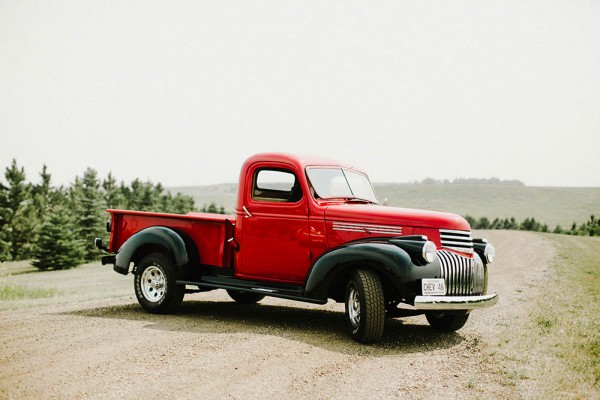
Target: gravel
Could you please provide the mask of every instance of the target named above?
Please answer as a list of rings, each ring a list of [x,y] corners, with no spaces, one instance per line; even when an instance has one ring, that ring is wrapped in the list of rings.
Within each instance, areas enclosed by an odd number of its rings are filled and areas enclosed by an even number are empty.
[[[124,277],[96,264],[84,266],[76,270],[12,275],[5,278],[7,284],[56,288],[59,294],[53,298],[5,301],[0,307],[0,398],[17,399],[47,398],[84,399],[195,398],[222,399],[346,399],[350,398],[459,399],[493,398],[506,399],[535,397],[536,388],[543,384],[533,375],[521,379],[507,367],[506,359],[512,357],[501,345],[508,340],[518,339],[538,294],[550,275],[549,261],[554,254],[553,243],[541,235],[524,232],[490,231],[477,233],[487,236],[497,247],[497,259],[490,267],[490,291],[498,291],[501,297],[496,307],[473,312],[465,327],[456,333],[442,334],[433,331],[423,317],[387,320],[383,339],[375,345],[361,345],[352,341],[346,331],[342,305],[331,302],[323,306],[266,298],[259,305],[243,306],[232,302],[223,290],[187,295],[179,314],[164,316],[144,313],[135,301],[131,276]]]

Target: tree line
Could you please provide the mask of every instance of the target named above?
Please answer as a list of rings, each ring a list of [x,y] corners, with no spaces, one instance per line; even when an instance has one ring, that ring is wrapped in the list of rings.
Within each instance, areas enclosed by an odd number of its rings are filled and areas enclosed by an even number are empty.
[[[466,185],[464,184],[473,185],[498,185],[521,186],[525,186],[524,182],[517,180],[502,180],[498,178],[492,177],[494,178],[458,178],[451,180],[446,179],[442,180],[438,180],[431,178],[426,178],[421,181],[415,181],[414,184],[435,185],[444,185],[455,184]]]
[[[514,217],[502,219],[496,218],[491,221],[486,217],[482,217],[478,219],[466,214],[465,218],[469,223],[472,229],[497,229],[520,230],[542,232],[550,232],[558,234],[562,234],[586,236],[600,236],[600,220],[593,215],[585,222],[579,225],[575,222],[568,228],[564,228],[558,225],[551,231],[547,224],[535,220],[535,218],[526,218],[522,221],[517,221]]]
[[[27,182],[25,170],[13,159],[12,164],[6,168],[4,174],[6,185],[0,183],[0,262],[8,260],[33,260],[33,265],[40,269],[63,269],[75,267],[84,263],[97,260],[100,254],[94,245],[94,238],[108,236],[105,228],[108,216],[104,210],[108,208],[127,209],[185,214],[195,209],[193,197],[178,193],[174,196],[164,189],[163,185],[137,179],[127,185],[123,181],[119,182],[110,172],[105,179],[100,179],[95,169],[89,168],[69,186],[52,187],[51,176],[45,164],[39,175],[40,179],[37,183]]]

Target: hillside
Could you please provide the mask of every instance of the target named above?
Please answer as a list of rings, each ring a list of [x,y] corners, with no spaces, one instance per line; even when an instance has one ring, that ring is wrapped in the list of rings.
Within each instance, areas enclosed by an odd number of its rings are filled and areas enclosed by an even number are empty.
[[[570,227],[573,222],[582,223],[592,215],[600,216],[600,188],[533,187],[516,185],[472,184],[424,184],[420,183],[410,184],[379,183],[374,186],[381,203],[387,197],[390,206],[450,211],[463,215],[470,215],[477,218],[485,216],[491,219],[515,217],[518,221],[532,217],[552,228],[558,224],[564,227]],[[213,202],[218,206],[224,206],[229,213],[234,209],[237,190],[237,184],[221,184],[216,185],[193,187],[179,187],[169,188],[170,192],[192,195],[198,208]]]

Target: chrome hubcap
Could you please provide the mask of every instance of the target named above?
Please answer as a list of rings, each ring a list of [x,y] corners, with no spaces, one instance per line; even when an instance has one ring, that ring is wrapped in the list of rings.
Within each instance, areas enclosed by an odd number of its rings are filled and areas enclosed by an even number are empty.
[[[166,279],[161,269],[155,266],[150,266],[143,271],[141,278],[141,290],[143,295],[145,299],[151,302],[158,302],[164,297],[165,293]]]
[[[347,301],[347,306],[349,319],[353,327],[358,327],[360,320],[360,312],[361,314],[360,305],[360,299],[359,294],[356,287],[352,286],[349,290]]]

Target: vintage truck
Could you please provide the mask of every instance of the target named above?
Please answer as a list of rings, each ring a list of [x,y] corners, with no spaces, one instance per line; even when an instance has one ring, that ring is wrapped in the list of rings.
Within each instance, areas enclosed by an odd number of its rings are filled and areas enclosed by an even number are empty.
[[[101,257],[103,265],[111,264],[116,272],[123,274],[133,273],[135,293],[141,308],[152,313],[173,313],[180,306],[185,293],[224,289],[235,302],[247,304],[255,303],[268,296],[319,304],[325,304],[329,299],[345,303],[345,315],[351,338],[362,343],[372,343],[381,339],[386,319],[424,314],[432,327],[445,332],[458,330],[465,324],[472,310],[493,305],[497,302],[497,294],[487,294],[488,264],[494,260],[495,248],[484,239],[472,239],[469,223],[456,214],[380,206],[368,177],[361,171],[332,160],[281,154],[258,154],[246,160],[240,173],[235,215],[195,213],[181,215],[109,209],[110,219],[106,226],[111,238],[107,247],[97,238],[95,246],[112,254]]]

